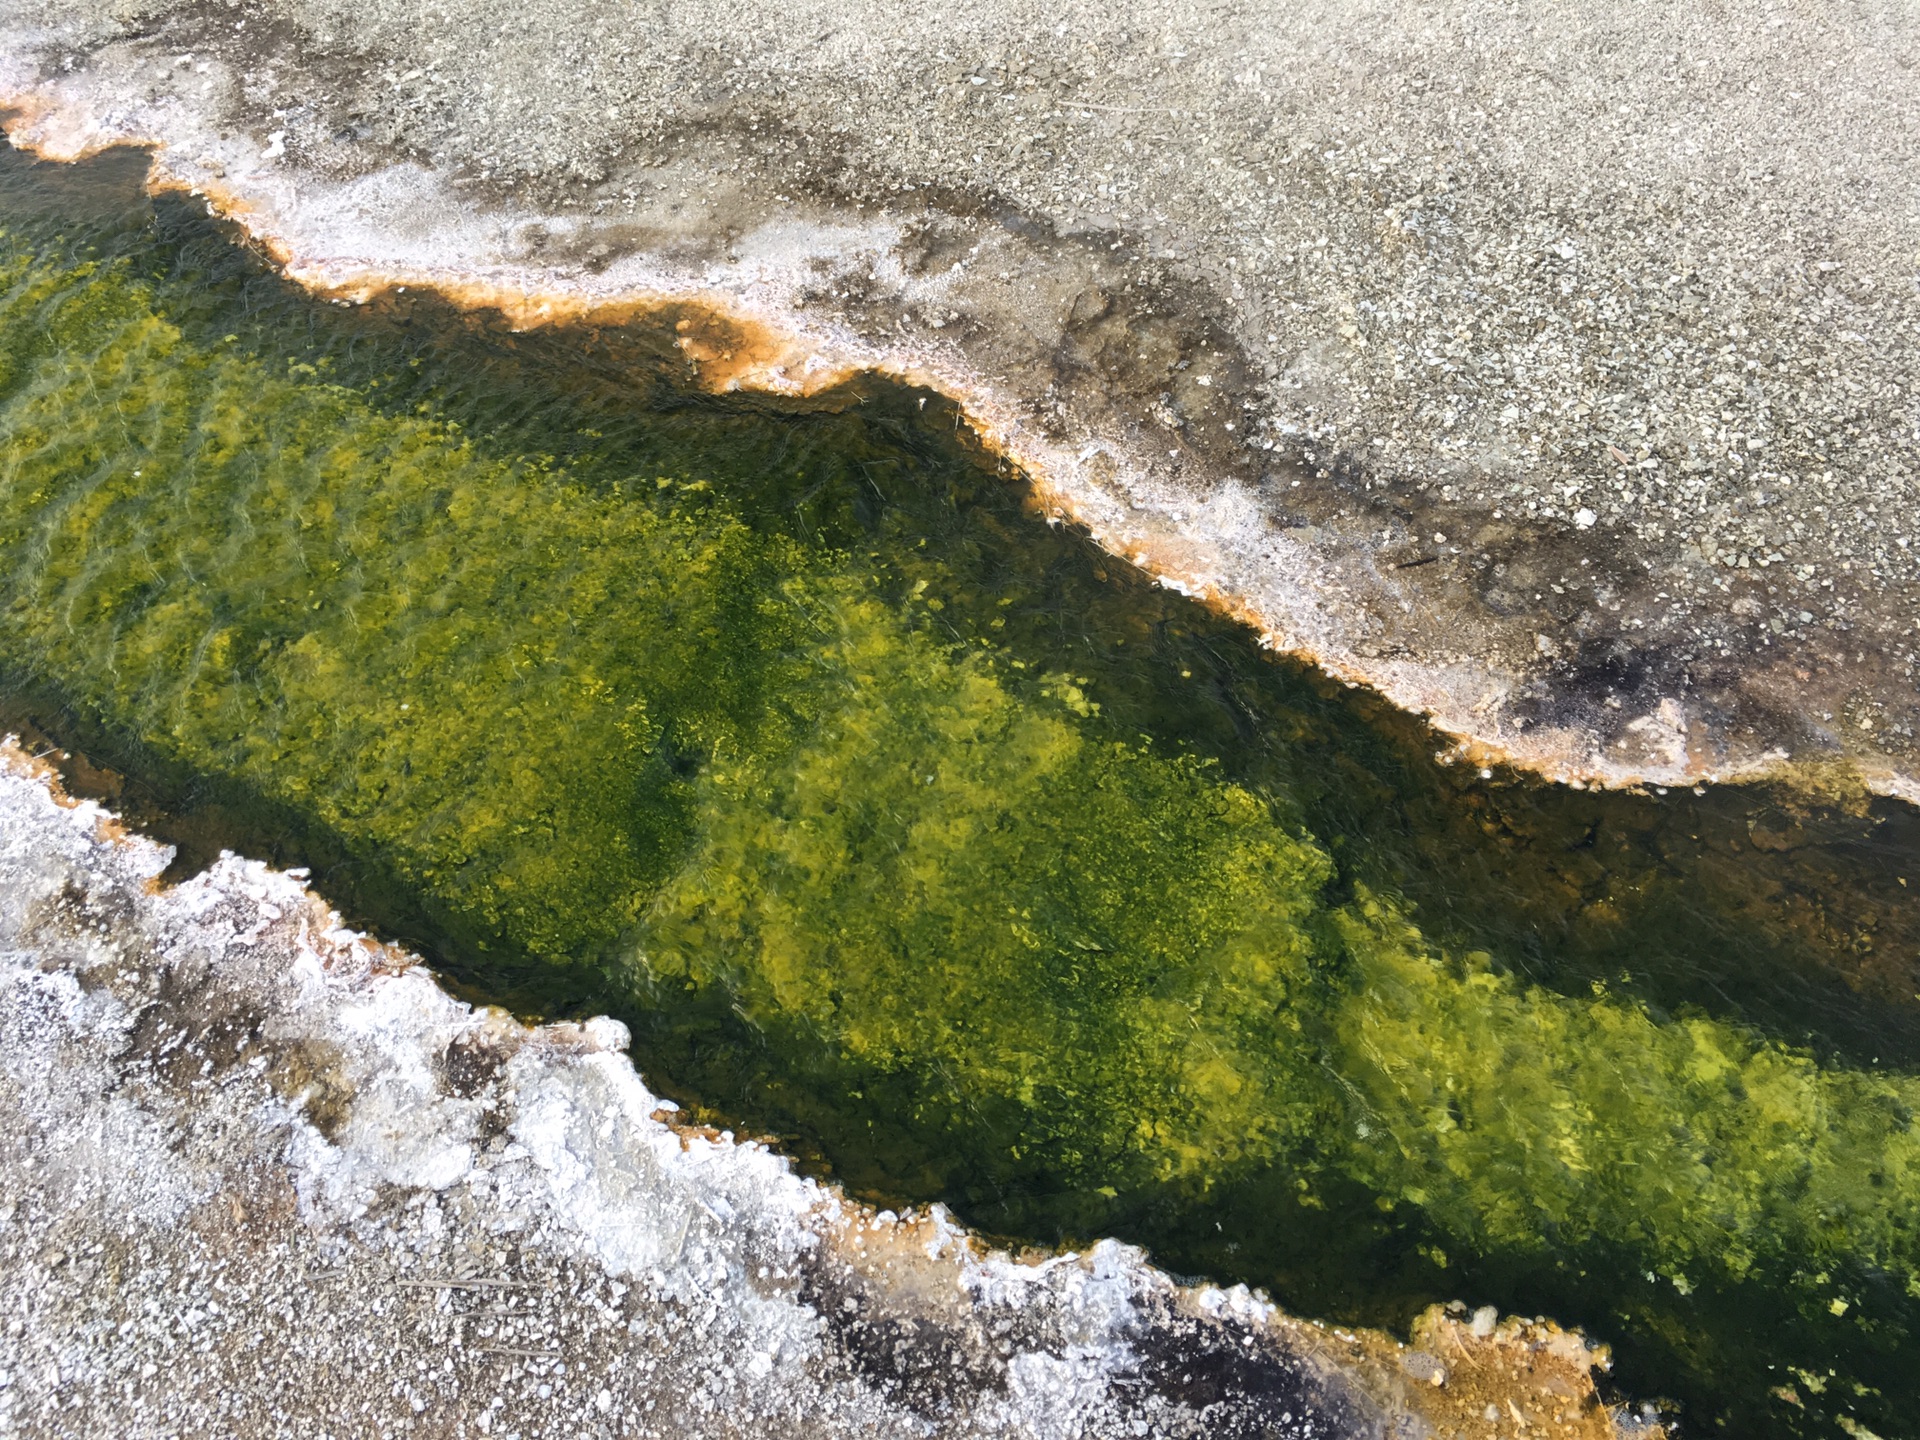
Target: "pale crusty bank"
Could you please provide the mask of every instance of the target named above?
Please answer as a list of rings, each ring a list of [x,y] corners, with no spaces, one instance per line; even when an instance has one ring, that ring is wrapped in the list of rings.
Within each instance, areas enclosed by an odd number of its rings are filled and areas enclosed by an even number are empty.
[[[171,889],[156,883],[172,852],[124,829],[95,804],[66,801],[50,772],[8,742],[0,748],[0,1289],[0,1432],[12,1436],[730,1436],[1271,1437],[1276,1440],[1659,1436],[1658,1418],[1600,1405],[1590,1373],[1605,1353],[1546,1323],[1435,1309],[1416,1327],[1414,1343],[1290,1320],[1244,1289],[1184,1288],[1110,1240],[1083,1253],[1017,1260],[982,1248],[942,1214],[878,1214],[794,1172],[764,1146],[682,1128],[634,1072],[617,1022],[532,1027],[448,997],[410,956],[355,935],[294,876],[234,857]]]
[[[866,369],[933,385],[963,400],[982,432],[1114,550],[1245,615],[1273,640],[1420,712],[1479,749],[1571,780],[1670,783],[1840,763],[1884,792],[1915,796],[1918,376],[1914,375],[1919,12],[1888,0],[1810,9],[1773,0],[1230,4],[1177,0],[1080,7],[984,0],[931,7],[842,0],[727,5],[695,0],[0,0],[0,78],[16,141],[61,156],[124,140],[154,144],[159,177],[201,191],[267,241],[299,279],[349,299],[402,282],[505,308],[525,324],[697,301],[687,347],[708,383],[805,392]]]

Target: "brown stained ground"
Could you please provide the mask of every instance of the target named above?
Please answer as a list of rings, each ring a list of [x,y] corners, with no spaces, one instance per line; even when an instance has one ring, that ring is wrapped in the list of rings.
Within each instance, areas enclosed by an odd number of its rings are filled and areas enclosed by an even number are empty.
[[[1271,1313],[1263,1322],[1285,1350],[1313,1356],[1321,1374],[1358,1388],[1410,1433],[1431,1435],[1436,1440],[1614,1440],[1629,1433],[1637,1440],[1662,1440],[1668,1432],[1652,1409],[1639,1414],[1603,1399],[1596,1382],[1610,1367],[1606,1348],[1542,1319],[1472,1315],[1459,1302],[1434,1307],[1417,1319],[1405,1343],[1376,1330],[1348,1329]],[[1012,1310],[982,1329],[964,1323],[971,1308],[953,1289],[939,1255],[966,1240],[937,1218],[887,1213],[836,1232],[832,1249],[809,1282],[827,1315],[853,1301],[850,1340],[866,1339],[876,1355],[892,1356],[903,1336],[919,1336],[923,1346],[905,1362],[926,1369],[923,1384],[937,1372],[948,1384],[979,1384],[991,1368],[996,1346],[1004,1353],[1020,1342],[1022,1325]],[[1138,1342],[1147,1356],[1181,1338],[1177,1353],[1189,1386],[1199,1388],[1211,1373],[1222,1392],[1258,1393],[1259,1375],[1216,1354],[1202,1361],[1219,1321],[1200,1296],[1190,1294],[1144,1323]],[[950,1327],[939,1347],[924,1344],[942,1319]],[[1224,1409],[1212,1418],[1230,1432],[1234,1419]]]
[[[1384,1344],[1377,1334],[1289,1324],[1298,1330],[1317,1328],[1319,1344],[1364,1372],[1372,1394],[1420,1415],[1437,1440],[1605,1440],[1629,1432],[1648,1440],[1661,1440],[1668,1432],[1657,1418],[1606,1405],[1594,1382],[1608,1365],[1605,1349],[1542,1320],[1484,1317],[1477,1326],[1459,1305],[1452,1310],[1436,1306],[1415,1322],[1409,1344]]]

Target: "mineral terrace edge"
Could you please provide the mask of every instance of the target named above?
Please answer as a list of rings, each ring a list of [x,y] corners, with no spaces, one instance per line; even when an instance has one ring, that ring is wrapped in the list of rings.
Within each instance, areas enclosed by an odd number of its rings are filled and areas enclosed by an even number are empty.
[[[0,63],[0,107],[11,143],[44,159],[75,162],[119,145],[150,148],[149,190],[189,193],[244,229],[297,284],[339,303],[360,303],[391,288],[426,289],[463,308],[498,310],[516,327],[620,323],[671,311],[681,315],[679,342],[702,386],[802,398],[866,374],[925,388],[952,399],[986,448],[1018,466],[1047,515],[1083,526],[1100,546],[1170,587],[1250,624],[1268,648],[1309,661],[1344,683],[1367,686],[1457,741],[1460,758],[1479,764],[1505,763],[1566,784],[1629,787],[1778,780],[1826,785],[1837,763],[1873,792],[1920,805],[1920,774],[1888,755],[1729,744],[1712,717],[1669,696],[1607,730],[1563,724],[1521,728],[1498,718],[1508,697],[1535,679],[1464,660],[1365,659],[1341,610],[1352,600],[1354,572],[1285,532],[1269,533],[1256,496],[1230,477],[1200,506],[1157,482],[1128,447],[1094,441],[1071,450],[1024,419],[1022,399],[974,369],[954,343],[876,345],[842,324],[797,308],[806,267],[823,259],[843,268],[886,265],[899,227],[812,227],[812,233],[770,237],[767,259],[717,274],[675,268],[667,257],[628,256],[603,270],[503,264],[479,254],[527,224],[573,229],[579,222],[534,213],[476,214],[432,172],[401,166],[348,182],[287,174],[267,146],[244,134],[217,137],[198,116],[117,110],[70,79],[50,84],[27,77],[16,60]],[[434,228],[434,245],[380,222],[407,210],[413,231]],[[1385,584],[1385,568],[1375,553],[1360,568]],[[897,273],[903,291],[925,283]]]

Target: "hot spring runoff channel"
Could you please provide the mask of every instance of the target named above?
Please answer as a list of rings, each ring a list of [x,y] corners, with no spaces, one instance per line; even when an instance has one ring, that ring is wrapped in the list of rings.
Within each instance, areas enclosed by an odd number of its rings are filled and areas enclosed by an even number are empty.
[[[1243,629],[1135,575],[1066,527],[1047,525],[941,398],[875,381],[798,404],[693,392],[671,326],[524,333],[411,293],[344,308],[304,296],[186,202],[142,197],[144,157],[123,152],[73,167],[0,161],[0,723],[72,754],[67,775],[200,864],[222,847],[297,866],[354,921],[420,949],[462,992],[543,1016],[609,1011],[629,1023],[642,1073],[704,1118],[776,1137],[804,1164],[888,1205],[942,1199],[984,1232],[1047,1245],[1116,1233],[1177,1271],[1262,1285],[1294,1312],[1389,1326],[1450,1297],[1553,1317],[1615,1344],[1623,1389],[1679,1401],[1693,1433],[1894,1436],[1920,1407],[1920,913],[1920,823],[1896,804],[1744,787],[1660,797],[1580,792],[1434,762],[1440,739],[1374,700],[1264,654]]]

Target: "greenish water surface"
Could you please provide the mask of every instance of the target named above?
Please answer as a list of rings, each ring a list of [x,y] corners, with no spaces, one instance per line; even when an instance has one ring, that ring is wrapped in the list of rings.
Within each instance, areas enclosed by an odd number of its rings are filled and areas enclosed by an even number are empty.
[[[355,919],[422,949],[462,991],[544,1015],[610,1010],[631,1024],[642,1073],[708,1119],[776,1137],[805,1164],[887,1204],[943,1200],[987,1232],[1048,1245],[1119,1233],[1178,1271],[1261,1284],[1294,1311],[1388,1326],[1453,1296],[1578,1323],[1615,1346],[1626,1391],[1678,1401],[1691,1431],[1754,1435],[1906,1434],[1920,1394],[1920,1097],[1919,826],[1907,809],[1846,794],[1597,795],[1434,763],[1442,743],[1410,718],[1262,653],[1242,629],[1132,575],[1068,528],[1044,524],[938,397],[872,383],[792,406],[693,394],[660,327],[527,334],[402,293],[344,309],[301,296],[184,203],[139,198],[136,156],[51,168],[6,155],[0,170],[0,722],[86,753],[118,804],[198,863],[224,846],[313,869],[314,885]]]

